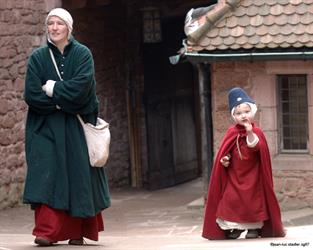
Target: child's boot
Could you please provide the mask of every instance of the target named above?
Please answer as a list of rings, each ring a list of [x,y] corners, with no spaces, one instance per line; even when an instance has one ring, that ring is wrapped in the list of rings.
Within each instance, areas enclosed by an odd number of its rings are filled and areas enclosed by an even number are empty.
[[[251,239],[258,238],[259,236],[259,230],[255,229],[249,229],[245,237],[247,239]]]
[[[246,230],[232,229],[232,230],[228,230],[226,233],[226,237],[229,239],[235,239],[239,238],[242,232]]]

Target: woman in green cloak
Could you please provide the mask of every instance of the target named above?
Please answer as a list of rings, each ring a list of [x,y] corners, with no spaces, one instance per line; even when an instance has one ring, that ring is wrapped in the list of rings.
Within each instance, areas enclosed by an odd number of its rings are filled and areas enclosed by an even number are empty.
[[[96,87],[93,57],[89,49],[74,39],[72,35],[73,20],[69,12],[61,8],[51,10],[46,18],[47,44],[33,51],[28,62],[25,84],[25,100],[28,106],[28,111],[26,125],[26,139],[25,144],[27,167],[27,173],[23,200],[25,204],[30,204],[35,211],[35,225],[33,232],[35,243],[41,246],[50,246],[58,241],[69,240],[69,244],[82,245],[84,241],[84,237],[93,240],[98,240],[98,233],[103,230],[102,210],[110,206],[110,198],[106,176],[103,168],[95,168],[90,166],[84,133],[76,115],[80,114],[85,122],[95,123],[98,113],[98,100],[96,96]],[[53,52],[62,80],[58,76],[49,53],[49,48]]]

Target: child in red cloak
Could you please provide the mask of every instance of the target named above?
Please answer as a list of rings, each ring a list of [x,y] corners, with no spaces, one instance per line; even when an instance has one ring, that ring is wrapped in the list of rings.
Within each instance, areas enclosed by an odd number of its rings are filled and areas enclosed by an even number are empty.
[[[216,157],[211,175],[205,212],[203,231],[202,236],[211,240],[218,239],[235,239],[239,237],[243,231],[248,230],[245,238],[270,237],[284,237],[285,234],[281,220],[280,208],[273,189],[273,185],[271,161],[267,142],[264,134],[261,129],[251,122],[254,117],[257,110],[255,103],[246,93],[242,88],[232,88],[229,93],[229,106],[232,117],[236,124],[230,127],[226,133]]]

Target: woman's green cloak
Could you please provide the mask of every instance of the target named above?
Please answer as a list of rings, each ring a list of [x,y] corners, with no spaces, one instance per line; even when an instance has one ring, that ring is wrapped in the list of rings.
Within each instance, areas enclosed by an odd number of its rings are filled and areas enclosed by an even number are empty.
[[[71,216],[84,218],[94,216],[102,210],[110,206],[110,199],[107,180],[104,169],[91,167],[89,163],[87,148],[82,128],[75,114],[80,114],[85,121],[94,123],[98,114],[98,101],[96,95],[96,83],[94,77],[94,65],[91,51],[71,37],[70,43],[66,46],[63,54],[51,43],[34,51],[29,59],[25,83],[25,100],[29,107],[26,124],[26,138],[25,144],[26,150],[27,172],[23,202],[29,204],[45,204],[53,208],[68,211]],[[52,98],[48,97],[42,89],[47,80],[56,80]],[[52,50],[64,81],[60,81],[49,54],[49,46]]]

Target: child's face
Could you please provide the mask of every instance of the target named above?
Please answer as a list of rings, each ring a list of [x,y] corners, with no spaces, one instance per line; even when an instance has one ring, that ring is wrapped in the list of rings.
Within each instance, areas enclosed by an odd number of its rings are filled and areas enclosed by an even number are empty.
[[[243,103],[235,107],[233,117],[234,115],[235,122],[239,124],[239,125],[250,124],[252,119],[253,119],[253,114],[252,114],[250,105],[247,104],[247,103]]]

